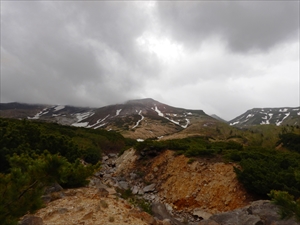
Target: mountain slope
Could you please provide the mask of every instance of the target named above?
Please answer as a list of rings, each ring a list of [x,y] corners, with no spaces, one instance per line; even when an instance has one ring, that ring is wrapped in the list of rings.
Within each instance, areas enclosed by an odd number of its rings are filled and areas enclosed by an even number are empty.
[[[270,124],[274,124],[278,126],[283,125],[300,125],[300,107],[286,107],[282,108],[255,108],[247,111],[243,114],[228,122],[232,126],[242,127],[256,125]]]
[[[58,105],[53,106],[41,105],[32,105],[16,103],[1,104],[0,116],[4,117],[23,118],[53,122],[66,125],[96,129],[101,128],[118,131],[126,137],[138,139],[155,138],[160,137],[178,132],[190,126],[191,122],[200,117],[211,118],[201,110],[191,110],[173,107],[159,102],[149,98],[145,99],[131,100],[123,104],[111,105],[99,108],[88,108],[68,106]]]

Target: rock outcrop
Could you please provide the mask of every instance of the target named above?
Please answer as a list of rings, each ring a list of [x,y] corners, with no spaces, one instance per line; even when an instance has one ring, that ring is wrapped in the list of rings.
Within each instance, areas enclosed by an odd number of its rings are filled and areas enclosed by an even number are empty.
[[[250,205],[245,207],[231,211],[217,214],[213,215],[209,219],[201,221],[198,225],[298,225],[300,224],[293,219],[283,220],[280,219],[278,213],[279,208],[270,202],[271,201],[262,200],[252,202]]]

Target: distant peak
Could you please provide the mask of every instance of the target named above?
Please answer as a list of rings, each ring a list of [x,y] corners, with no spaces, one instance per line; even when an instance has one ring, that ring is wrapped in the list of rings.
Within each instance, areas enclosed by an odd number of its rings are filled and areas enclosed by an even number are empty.
[[[159,103],[159,102],[151,98],[146,98],[142,99],[136,99],[127,101],[126,104],[152,104]]]

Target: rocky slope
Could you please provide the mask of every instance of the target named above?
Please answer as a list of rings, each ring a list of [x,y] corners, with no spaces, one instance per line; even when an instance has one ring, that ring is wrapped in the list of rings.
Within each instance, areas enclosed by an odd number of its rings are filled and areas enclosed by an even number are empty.
[[[91,180],[90,185],[82,188],[65,190],[59,189],[43,197],[48,202],[46,207],[40,210],[32,216],[25,216],[20,224],[25,225],[31,224],[42,225],[65,224],[63,225],[80,224],[91,225],[98,224],[104,225],[108,224],[117,225],[121,224],[142,225],[182,225],[186,224],[193,225],[295,225],[299,224],[292,219],[285,221],[280,220],[277,213],[278,208],[268,201],[254,201],[238,183],[232,169],[232,165],[221,162],[217,159],[211,162],[206,159],[198,159],[190,164],[185,156],[175,156],[172,151],[166,151],[151,160],[147,163],[141,159],[134,149],[129,149],[121,157],[111,154],[103,157],[102,168]],[[153,215],[141,211],[134,203],[133,199],[142,199],[151,203]],[[119,197],[121,192],[131,188],[132,193],[131,200],[125,200]]]

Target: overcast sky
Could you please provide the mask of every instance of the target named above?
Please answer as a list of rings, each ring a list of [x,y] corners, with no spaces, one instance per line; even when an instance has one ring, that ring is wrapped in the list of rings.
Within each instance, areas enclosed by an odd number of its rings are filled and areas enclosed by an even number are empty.
[[[299,1],[176,1],[170,2],[122,1],[9,1],[1,0],[1,102],[42,103],[97,107],[124,102],[131,99],[151,98],[172,106],[193,109],[201,109],[210,114],[216,114],[227,120],[233,119],[249,109],[257,107],[294,107],[299,105]]]

